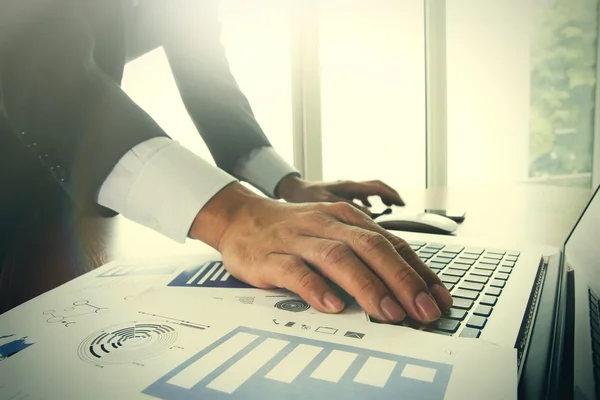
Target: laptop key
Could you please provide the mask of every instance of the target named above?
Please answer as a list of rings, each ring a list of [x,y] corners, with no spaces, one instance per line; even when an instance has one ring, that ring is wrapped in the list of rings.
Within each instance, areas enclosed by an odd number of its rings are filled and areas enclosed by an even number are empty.
[[[461,289],[460,288],[456,290],[452,293],[453,298],[454,297],[465,298],[467,299],[474,300],[478,298],[480,294],[476,291]]]
[[[483,263],[483,264],[479,262],[480,263],[475,264],[475,268],[489,270],[489,271],[493,271],[497,268],[496,265],[494,265]]]
[[[492,311],[492,307],[487,305],[481,305],[477,306],[473,313],[476,315],[485,317],[489,317],[490,316]]]
[[[515,266],[515,262],[511,261],[505,261],[500,265],[503,267],[509,267],[511,268]]]
[[[453,261],[452,260],[451,258],[442,257],[437,256],[431,260],[438,263],[446,264],[448,264]]]
[[[460,281],[460,277],[459,277],[448,275],[444,273],[445,274],[440,275],[440,279],[441,279],[443,283],[448,283],[455,284],[459,282]]]
[[[442,269],[446,267],[448,265],[444,263],[439,263],[433,260],[431,260],[425,263],[431,268],[435,268]]]
[[[444,244],[434,243],[428,243],[427,246],[428,248],[432,248],[438,250],[439,250],[445,247],[445,245]]]
[[[451,291],[454,287],[456,285],[449,283],[443,282],[444,285],[448,291]]]
[[[465,271],[455,269],[451,269],[453,268],[451,267],[446,270],[443,272],[447,275],[455,276],[458,277],[462,277],[465,275]]]
[[[505,261],[511,262],[515,262],[517,261],[517,257],[509,256],[508,255],[505,259]]]
[[[510,274],[512,272],[512,268],[504,267],[500,267],[499,269],[498,267],[498,272],[504,273],[506,274]]]
[[[460,264],[468,265],[470,266],[474,264],[475,262],[475,260],[465,258],[461,257],[459,257],[453,262]]]
[[[518,257],[520,254],[520,252],[510,251],[508,253],[507,251],[507,256]]]
[[[462,321],[465,317],[467,315],[467,311],[462,309],[451,307],[449,310],[444,313],[443,313],[442,317],[446,318],[451,319]]]
[[[484,276],[472,275],[476,272],[474,271],[464,279],[466,281],[478,283],[485,284],[488,282],[488,278]]]
[[[453,333],[457,331],[460,325],[460,322],[455,320],[449,319],[441,318],[430,326],[432,327],[430,328],[437,330],[445,332]]]
[[[510,275],[506,273],[502,273],[500,272],[496,274],[495,278],[498,279],[506,281],[509,277]]]
[[[489,253],[486,253],[482,256],[485,258],[500,260],[501,260],[503,256],[499,254],[491,253],[487,252]]]
[[[477,275],[485,277],[491,277],[493,273],[493,271],[491,271],[480,269],[474,268],[476,269],[471,270],[471,274],[473,275]],[[487,284],[487,280],[486,278],[486,282]]]
[[[455,269],[466,271],[468,271],[471,267],[471,266],[463,264],[457,264],[456,262],[452,264],[451,263],[450,268]]]
[[[501,294],[502,290],[501,288],[494,287],[490,287],[486,290],[485,295],[495,296],[497,297]]]
[[[497,279],[493,279],[495,280],[492,280],[491,286],[500,288],[504,288],[506,282],[502,280]]]
[[[462,331],[459,336],[461,337],[468,338],[478,338],[482,332],[478,329],[468,327],[465,327]]]
[[[453,297],[453,303],[452,308],[455,308],[469,310],[473,305],[473,301],[471,300],[460,298]]]
[[[497,297],[493,296],[484,296],[479,300],[480,304],[485,305],[493,306],[495,305],[497,301]]]
[[[422,246],[423,245],[418,245],[410,244],[409,242],[409,245],[412,249],[416,251],[420,249]]]
[[[488,258],[484,256],[483,258],[479,259],[479,263],[486,264],[494,265],[497,266],[500,262],[500,260],[489,258]]]
[[[494,254],[502,255],[506,254],[506,251],[502,250],[488,250],[487,253]]]
[[[452,258],[452,259],[456,257],[458,255],[455,253],[449,252],[445,249],[443,249],[439,254],[438,252],[438,256],[443,257]]]
[[[483,329],[485,326],[487,322],[487,318],[479,316],[472,316],[467,323],[467,327],[479,329]]]
[[[407,243],[412,246],[423,246],[427,244],[426,242],[416,241],[408,240]]]
[[[466,253],[480,255],[486,250],[482,248],[468,247],[463,250],[463,253]]]
[[[474,290],[479,292],[483,290],[484,288],[484,284],[471,282],[464,282],[458,287],[461,289],[470,290]]]
[[[442,250],[445,252],[453,253],[457,254],[461,252],[464,248],[463,246],[447,246]]]

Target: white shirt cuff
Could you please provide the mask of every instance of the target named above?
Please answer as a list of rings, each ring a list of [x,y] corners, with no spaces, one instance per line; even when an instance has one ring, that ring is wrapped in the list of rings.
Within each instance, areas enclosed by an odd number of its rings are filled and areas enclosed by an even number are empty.
[[[282,178],[290,174],[294,174],[300,177],[301,175],[298,170],[286,162],[271,146],[256,148],[246,157],[239,161],[234,170],[235,175],[239,178],[251,184],[260,190],[269,197],[275,198],[275,189]]]
[[[196,216],[201,209],[213,196],[230,183],[236,181],[236,178],[213,166],[178,143],[166,137],[156,137],[148,140],[137,145],[123,156],[111,172],[101,187],[98,196],[98,203],[117,212],[134,221],[159,232],[178,242],[183,243]]]

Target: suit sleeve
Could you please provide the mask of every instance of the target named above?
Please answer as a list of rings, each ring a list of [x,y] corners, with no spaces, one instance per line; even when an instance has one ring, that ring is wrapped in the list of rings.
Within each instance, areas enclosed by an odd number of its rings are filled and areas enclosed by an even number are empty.
[[[165,2],[154,0],[162,5],[162,9],[158,12],[155,25],[161,29],[162,41],[176,82],[186,108],[208,147],[217,165],[228,173],[233,174],[236,164],[254,149],[271,145],[256,120],[247,99],[240,90],[230,71],[224,48],[220,41],[221,28],[218,15],[218,0],[200,0],[196,1],[176,0]]]
[[[18,134],[22,141],[41,161],[76,202],[85,208],[93,208],[97,211],[96,196],[102,183],[122,156],[139,143],[152,138],[166,135],[158,125],[122,91],[114,78],[110,78],[94,62],[95,43],[93,31],[82,7],[72,4],[48,8],[43,17],[19,34],[5,41],[0,54],[0,92],[3,112],[12,128]],[[107,31],[123,29],[118,18],[112,27],[106,27]],[[120,64],[121,71],[124,60]]]

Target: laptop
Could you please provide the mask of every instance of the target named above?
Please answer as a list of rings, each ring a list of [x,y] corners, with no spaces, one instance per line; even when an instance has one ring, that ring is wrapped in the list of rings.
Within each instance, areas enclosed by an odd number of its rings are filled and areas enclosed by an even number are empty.
[[[403,325],[433,333],[484,340],[504,346],[514,346],[518,352],[519,397],[528,399],[543,398],[560,398],[591,399],[600,398],[600,242],[600,195],[597,189],[569,235],[562,249],[537,246],[518,248],[483,246],[460,237],[432,235],[403,232],[402,236],[425,262],[435,271],[450,291],[454,299],[454,306],[436,323],[425,326],[406,320]]]

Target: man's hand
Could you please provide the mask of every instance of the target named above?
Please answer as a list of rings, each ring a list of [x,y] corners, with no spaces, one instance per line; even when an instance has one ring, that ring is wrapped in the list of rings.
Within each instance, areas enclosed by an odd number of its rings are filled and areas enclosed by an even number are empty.
[[[396,191],[384,183],[380,181],[355,182],[351,181],[340,181],[328,183],[324,182],[310,182],[293,175],[288,175],[281,180],[276,190],[277,195],[287,201],[293,203],[316,202],[344,202],[352,205],[369,215],[371,214],[367,207],[372,207],[367,197],[372,196],[379,196],[384,204],[388,206],[395,205],[404,206],[404,202]],[[362,206],[354,202],[355,199],[360,200],[364,206]]]
[[[318,203],[298,204],[282,203],[256,195],[237,182],[226,187],[209,201],[197,216],[190,231],[191,235],[221,252],[226,269],[238,279],[260,288],[285,288],[299,295],[313,307],[324,312],[334,313],[343,310],[344,304],[324,279],[329,278],[353,297],[373,318],[388,322],[399,322],[407,316],[422,322],[432,322],[452,305],[452,298],[436,274],[425,265],[407,243],[381,228],[366,215],[346,203]]]

